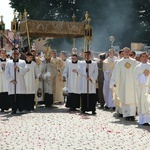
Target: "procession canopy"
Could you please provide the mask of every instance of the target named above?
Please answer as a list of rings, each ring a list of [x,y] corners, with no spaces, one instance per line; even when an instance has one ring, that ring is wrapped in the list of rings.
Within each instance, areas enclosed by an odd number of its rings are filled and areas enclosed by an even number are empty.
[[[30,37],[58,37],[56,38],[66,37],[70,38],[72,37],[76,38],[80,38],[85,36],[85,23],[83,22],[64,22],[52,21],[48,21],[30,20],[25,20],[20,23],[20,35],[22,36],[26,36],[27,34],[26,28],[26,24],[28,24],[28,30]]]

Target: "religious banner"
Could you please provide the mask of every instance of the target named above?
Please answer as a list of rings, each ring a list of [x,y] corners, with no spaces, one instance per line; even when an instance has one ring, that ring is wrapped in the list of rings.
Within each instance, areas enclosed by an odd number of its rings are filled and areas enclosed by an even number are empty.
[[[26,36],[27,34],[27,30],[25,29],[28,29],[28,32],[30,37],[56,37],[58,38],[65,37],[72,38],[70,37],[79,38],[84,37],[85,31],[85,23],[83,22],[65,22],[47,21],[29,20],[25,21],[22,21],[20,24],[20,36]],[[27,27],[28,25],[28,28]]]

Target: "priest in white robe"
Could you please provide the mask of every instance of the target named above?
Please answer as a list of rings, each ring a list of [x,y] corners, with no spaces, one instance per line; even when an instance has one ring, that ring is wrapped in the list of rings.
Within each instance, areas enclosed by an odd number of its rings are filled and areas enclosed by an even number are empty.
[[[33,60],[32,62],[33,56],[33,54],[29,52],[27,52],[26,56],[26,60],[25,60],[27,68],[27,73],[25,75],[26,92],[26,100],[25,107],[27,111],[32,111],[34,110],[34,106],[35,90],[35,86],[36,70],[36,64]]]
[[[40,78],[44,81],[43,83],[44,87],[43,91],[44,89],[44,99],[45,107],[49,107],[49,109],[52,105],[53,104],[55,95],[54,94],[58,92],[54,90],[58,90],[56,88],[56,82],[57,72],[58,74],[57,70],[57,66],[52,62],[51,61],[51,55],[52,51],[49,47],[45,47],[47,48],[44,51],[44,53],[45,61],[42,62],[40,68],[41,68],[40,71],[41,69],[40,73],[41,71]]]
[[[24,110],[25,97],[26,91],[25,80],[24,76],[27,71],[27,67],[25,61],[20,59],[19,58],[19,50],[16,48],[15,48],[12,53],[13,59],[8,61],[6,64],[5,71],[5,75],[6,79],[8,82],[8,93],[10,97],[12,110],[12,114],[16,114],[16,112],[17,110],[22,111]]]
[[[117,72],[114,70],[118,68],[114,67],[114,68],[110,81],[110,89],[112,90],[114,103],[115,107],[115,111],[116,111],[118,117],[122,117],[123,116],[122,113],[122,108],[121,103],[116,94],[116,87],[113,86],[116,84],[116,83],[115,79],[116,81],[115,75],[116,77],[115,73]],[[119,56],[117,60],[115,62],[115,66],[116,64],[117,62],[123,58],[124,54],[123,50],[120,50],[119,52]]]
[[[79,82],[79,77],[80,79],[78,72],[78,66],[80,62],[79,63],[77,54],[72,54],[72,60],[68,60],[66,64],[65,68],[63,72],[63,79],[65,82],[67,78],[67,83],[68,95],[66,105],[66,107],[69,107],[71,111],[76,111],[76,108],[80,108],[80,99]]]
[[[116,87],[116,95],[119,100],[120,100],[122,107],[122,111],[123,117],[127,120],[135,121],[136,111],[136,106],[137,106],[135,94],[134,79],[133,80],[134,74],[134,70],[137,65],[137,64],[136,60],[129,57],[130,51],[131,50],[127,47],[126,47],[123,49],[124,53],[124,58],[123,58],[116,63],[114,71],[115,76],[115,80],[113,81],[117,82],[114,84],[114,87]]]
[[[91,60],[91,53],[90,51],[86,51],[85,54],[85,61],[81,61],[79,65],[79,73],[80,77],[79,84],[79,89],[81,93],[81,109],[82,113],[85,113],[87,111],[92,111],[92,114],[95,115],[96,113],[96,101],[97,103],[96,94],[96,82],[98,75],[98,69],[97,64],[96,62]]]
[[[42,63],[43,60],[44,62],[44,57],[40,58],[41,57],[36,57],[36,73],[35,86],[36,88],[35,92],[36,90],[35,95],[35,105],[37,106],[39,104],[44,104],[44,96],[43,85],[43,81],[37,77],[41,76],[40,75],[40,67]]]
[[[6,57],[6,51],[5,49],[1,49],[0,54],[1,55],[0,62],[0,106],[1,112],[5,112],[3,111],[7,110],[11,107],[11,103],[8,96],[8,84],[6,79],[5,78],[4,72],[5,70],[6,63],[8,60]]]
[[[149,125],[150,121],[150,63],[147,63],[148,59],[148,57],[147,53],[142,53],[141,55],[140,53],[140,58],[141,62],[140,64],[136,66],[134,74],[135,85],[136,93],[136,99],[138,106],[137,104],[138,110],[139,120],[139,124],[145,125]]]
[[[115,51],[111,49],[110,49],[108,53],[108,58],[103,61],[103,65],[104,79],[103,92],[105,103],[105,108],[114,109],[115,106],[114,103],[112,91],[109,87],[110,83],[110,79],[114,68],[116,58],[114,57]]]
[[[54,94],[54,102],[55,104],[62,103],[64,102],[63,91],[63,81],[62,74],[65,67],[65,64],[61,58],[57,57],[57,51],[55,50],[52,51],[52,55],[51,62],[53,63],[57,66],[57,70],[58,72],[56,78],[56,84]]]

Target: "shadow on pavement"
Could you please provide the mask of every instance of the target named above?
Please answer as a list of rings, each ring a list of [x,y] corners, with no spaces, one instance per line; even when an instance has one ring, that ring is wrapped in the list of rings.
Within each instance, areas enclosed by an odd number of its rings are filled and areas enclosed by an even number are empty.
[[[135,125],[136,127],[138,124],[139,123],[135,120],[136,121],[127,121],[123,118],[118,119],[120,120],[115,121],[111,121],[110,123],[119,124],[121,124],[125,126]]]
[[[20,112],[15,114],[11,114],[9,111],[9,113],[5,113],[1,114],[3,116],[0,116],[4,118],[5,117],[5,119],[0,119],[2,120],[0,121],[8,121],[8,119],[6,119],[7,118],[16,117],[14,116],[21,117],[23,115],[27,114],[22,112]]]
[[[126,118],[120,117],[115,113],[114,112],[113,116],[116,120],[117,118],[117,121],[114,121],[110,123],[118,124],[122,124],[126,126],[135,125],[137,126],[138,124],[137,119],[135,116],[135,121],[128,121],[124,119]]]
[[[150,132],[150,125],[148,126],[146,126],[138,124],[138,128],[137,126],[136,128],[144,130],[148,130],[146,131]]]
[[[47,108],[49,107],[45,107],[43,108],[44,107],[39,107],[34,110],[33,113],[76,113],[80,111],[76,111],[72,112],[67,109],[68,108],[62,108],[57,106],[53,106],[51,107]]]

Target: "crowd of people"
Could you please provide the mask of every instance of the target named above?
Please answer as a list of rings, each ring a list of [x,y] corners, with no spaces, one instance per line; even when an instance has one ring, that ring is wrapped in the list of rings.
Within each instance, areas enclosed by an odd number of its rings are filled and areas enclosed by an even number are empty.
[[[18,48],[14,48],[12,51],[12,55],[9,59],[7,57],[5,48],[0,50],[0,106],[1,112],[7,111],[11,108],[11,114],[15,114],[19,112],[32,112],[41,101],[46,107],[51,108],[55,104],[64,104],[71,111],[81,111],[84,115],[88,111],[92,111],[92,115],[96,115],[96,109],[100,108],[115,111],[118,117],[122,117],[129,121],[135,121],[135,116],[139,116],[138,124],[149,125],[150,121],[150,102],[149,98],[150,78],[150,64],[148,59],[148,55],[145,51],[137,57],[135,52],[130,50],[130,48],[126,47],[120,50],[118,54],[111,48],[107,53],[100,53],[96,59],[91,51],[85,51],[81,57],[77,53],[77,49],[73,47],[72,53],[69,58],[66,52],[62,51],[58,57],[57,50],[53,50],[49,47],[45,47],[44,54],[43,56],[37,55],[36,50],[32,48],[31,52],[27,51],[20,53]],[[64,101],[64,90],[67,97]]]

